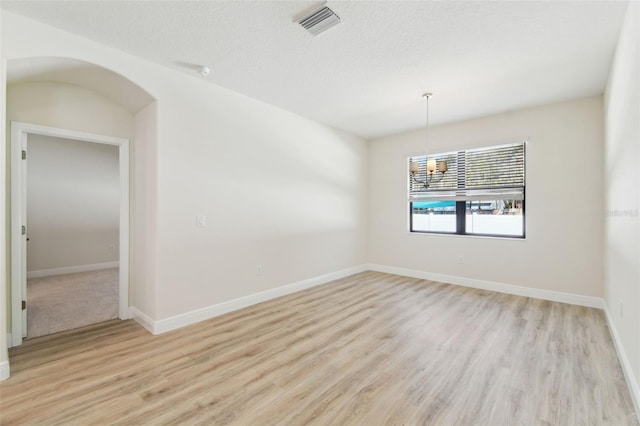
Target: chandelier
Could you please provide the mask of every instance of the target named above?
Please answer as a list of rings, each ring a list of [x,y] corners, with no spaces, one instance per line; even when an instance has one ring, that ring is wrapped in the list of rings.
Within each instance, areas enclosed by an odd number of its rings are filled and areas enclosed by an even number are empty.
[[[435,158],[428,159],[428,146],[429,108],[429,99],[433,96],[432,93],[426,93],[422,96],[426,101],[426,120],[425,143],[425,157],[426,161],[425,166],[424,179],[418,179],[417,176],[422,174],[420,170],[420,164],[416,161],[410,160],[410,173],[412,181],[417,184],[424,186],[425,190],[429,188],[431,184],[441,181],[447,170],[447,165],[446,161],[440,161],[438,164]],[[440,172],[439,175],[436,171]]]

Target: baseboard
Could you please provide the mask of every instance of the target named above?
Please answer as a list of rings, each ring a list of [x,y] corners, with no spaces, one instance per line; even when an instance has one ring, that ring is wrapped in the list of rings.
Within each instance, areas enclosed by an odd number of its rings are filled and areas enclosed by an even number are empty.
[[[481,289],[503,293],[540,299],[570,304],[604,309],[604,300],[601,298],[585,296],[574,294],[519,286],[475,279],[450,275],[441,274],[374,264],[369,264],[368,269],[374,271],[416,278],[435,281],[467,287]]]
[[[229,301],[207,307],[157,321],[154,321],[147,317],[141,317],[138,321],[148,330],[155,334],[159,334],[187,326],[259,303],[319,285],[323,284],[367,270],[367,265],[360,265],[327,274],[311,278]],[[150,322],[145,325],[146,321]]]
[[[92,271],[106,269],[115,268],[119,267],[119,261],[114,261],[112,262],[107,262],[101,263],[57,268],[43,270],[27,271],[27,279],[34,278],[39,278],[43,277],[67,274],[71,273]]]
[[[7,380],[10,376],[10,369],[9,362],[7,361],[1,361],[0,364],[0,381]]]
[[[634,374],[630,363],[623,346],[618,332],[613,321],[611,314],[606,306],[604,309],[609,328],[620,363],[633,401],[636,413],[640,415],[640,388]]]
[[[364,271],[369,270],[441,282],[468,287],[571,304],[599,308],[604,308],[604,299],[567,293],[537,289],[468,278],[374,264],[364,264],[268,290],[164,319],[155,321],[134,307],[129,308],[131,317],[153,334],[161,334],[247,307],[259,303],[329,282]]]
[[[141,311],[134,307],[129,307],[129,317],[133,319],[137,322],[148,331],[153,334],[157,334],[156,329],[155,321]]]

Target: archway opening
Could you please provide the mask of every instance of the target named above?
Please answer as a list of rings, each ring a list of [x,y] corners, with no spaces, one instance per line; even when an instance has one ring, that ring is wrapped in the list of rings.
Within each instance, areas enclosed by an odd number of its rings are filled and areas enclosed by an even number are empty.
[[[127,211],[120,215],[120,236],[127,235],[119,240],[120,266],[120,288],[126,291],[125,297],[120,297],[119,318],[129,318],[128,309],[136,291],[144,267],[137,262],[145,260],[144,248],[136,245],[135,241],[145,241],[146,228],[137,224],[143,223],[150,210],[137,201],[138,196],[147,201],[145,194],[149,190],[146,186],[150,180],[149,171],[155,170],[145,163],[154,160],[140,154],[153,150],[156,121],[155,99],[140,86],[123,76],[101,66],[69,58],[41,58],[11,59],[7,65],[7,121],[29,124],[21,128],[22,134],[37,133],[37,128],[54,129],[78,136],[78,140],[86,140],[98,135],[121,141],[127,140],[127,144],[118,144],[121,154],[126,149]],[[25,294],[22,283],[26,278],[26,250],[22,251],[12,242],[21,234],[22,225],[14,212],[20,199],[14,197],[22,172],[16,172],[21,166],[9,151],[7,158],[12,178],[6,183],[13,196],[7,206],[7,211],[12,249],[7,261],[8,284],[7,313],[11,332],[10,341],[13,346],[21,343],[23,325],[20,311]],[[110,242],[106,250],[113,250]],[[9,133],[12,126],[6,126]]]

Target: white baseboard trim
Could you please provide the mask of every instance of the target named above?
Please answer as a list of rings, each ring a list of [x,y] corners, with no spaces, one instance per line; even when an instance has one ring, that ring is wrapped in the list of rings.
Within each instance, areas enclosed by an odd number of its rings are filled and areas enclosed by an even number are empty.
[[[7,380],[10,376],[10,369],[9,362],[7,361],[1,361],[0,364],[0,381]]]
[[[129,317],[133,319],[137,322],[144,328],[148,331],[153,334],[157,334],[156,329],[155,321],[145,314],[136,308],[132,306],[129,309]]]
[[[475,279],[450,275],[440,274],[408,269],[375,264],[369,264],[368,269],[374,271],[410,277],[435,281],[467,287],[481,289],[503,293],[534,298],[576,305],[604,309],[604,300],[600,298],[547,290],[538,289]]]
[[[153,334],[162,334],[259,303],[329,282],[368,270],[441,282],[468,287],[558,302],[603,309],[605,304],[602,298],[592,297],[548,290],[544,290],[455,276],[408,269],[375,264],[364,264],[268,290],[218,304],[199,309],[156,321],[134,307],[130,307],[130,316]]]
[[[154,321],[133,308],[131,312],[133,317],[139,322],[148,330],[154,334],[159,334],[174,330],[259,303],[339,279],[358,273],[363,272],[367,270],[367,265],[359,265],[297,282],[257,293],[189,312],[164,319],[158,321]]]
[[[119,261],[114,261],[112,262],[107,262],[94,264],[82,265],[73,266],[42,270],[28,271],[27,274],[27,279],[34,278],[39,278],[49,276],[61,275],[66,274],[80,272],[84,272],[105,269],[115,268],[119,267]]]
[[[640,388],[634,374],[630,363],[623,346],[618,332],[608,308],[605,306],[604,310],[609,328],[624,375],[632,398],[637,415],[640,414]]]

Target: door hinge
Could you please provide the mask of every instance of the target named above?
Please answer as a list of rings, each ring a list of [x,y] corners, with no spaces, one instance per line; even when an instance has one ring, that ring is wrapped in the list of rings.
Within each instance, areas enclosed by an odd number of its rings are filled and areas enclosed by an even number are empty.
[[[21,228],[21,231],[22,235],[26,235],[26,226],[23,225]]]
[[[22,310],[26,310],[26,302],[24,299],[22,302]]]
[[[27,156],[27,154],[26,150],[22,150],[22,160],[26,160]]]

